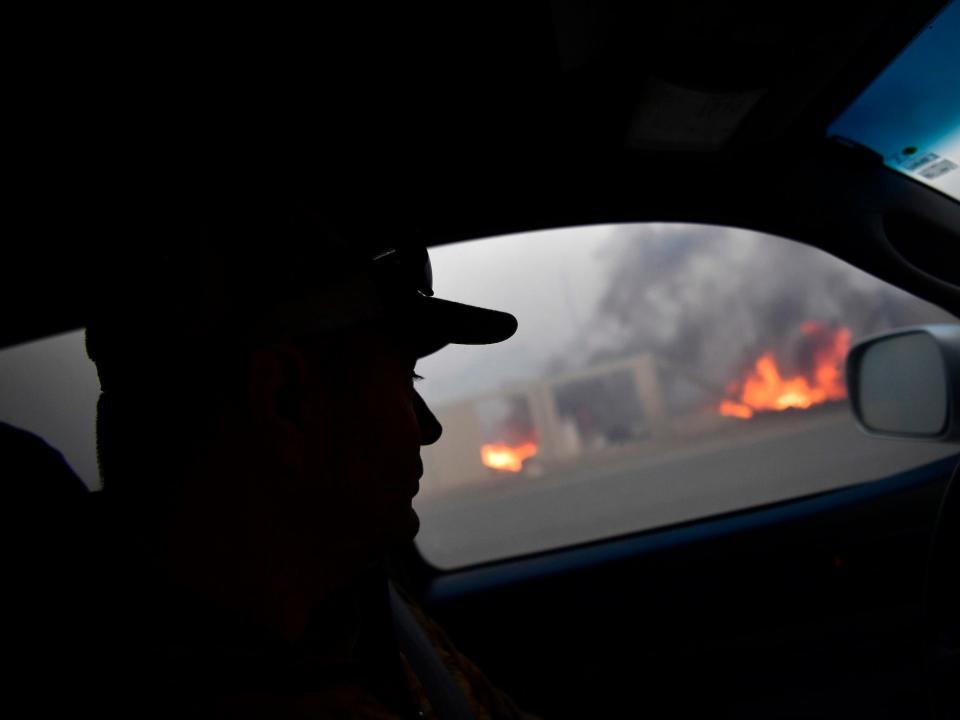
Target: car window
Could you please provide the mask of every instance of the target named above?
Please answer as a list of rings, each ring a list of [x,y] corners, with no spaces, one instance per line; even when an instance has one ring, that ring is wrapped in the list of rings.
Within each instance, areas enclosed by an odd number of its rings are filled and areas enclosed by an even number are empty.
[[[417,544],[426,559],[440,568],[452,568],[585,542],[741,509],[888,476],[955,452],[950,446],[869,439],[855,427],[847,406],[841,366],[847,347],[862,335],[908,324],[956,321],[952,316],[821,251],[780,238],[737,229],[686,225],[645,224],[573,228],[472,241],[431,249],[437,295],[512,311],[521,326],[512,340],[490,347],[451,346],[419,362],[420,390],[445,427],[440,441],[422,450],[425,472],[415,505],[422,522]],[[90,488],[98,487],[94,430],[98,384],[95,366],[86,358],[82,331],[0,350],[0,420],[35,432],[58,449]]]
[[[585,542],[723,513],[889,476],[955,452],[952,447],[875,439],[860,433],[848,409],[842,366],[849,345],[864,335],[908,324],[955,321],[952,316],[819,250],[776,237],[738,229],[687,225],[646,224],[574,228],[473,241],[432,249],[437,295],[515,312],[521,326],[513,340],[491,347],[453,346],[421,361],[417,370],[425,378],[418,387],[445,427],[440,442],[423,450],[425,473],[416,505],[422,524],[417,546],[429,562],[446,569]]]
[[[95,419],[99,385],[95,365],[86,357],[83,332],[73,332],[0,350],[0,420],[37,434],[60,452],[88,487],[96,490],[100,485],[96,460]]]

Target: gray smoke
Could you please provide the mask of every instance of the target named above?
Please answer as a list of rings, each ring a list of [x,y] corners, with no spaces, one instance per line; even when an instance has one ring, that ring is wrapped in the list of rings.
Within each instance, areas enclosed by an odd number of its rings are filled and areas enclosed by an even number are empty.
[[[819,340],[800,331],[804,323],[812,320],[828,328],[849,327],[855,338],[890,328],[917,323],[952,321],[948,314],[817,249],[778,238],[736,229],[695,226],[641,226],[618,227],[602,250],[610,279],[582,341],[555,366],[587,365],[643,352],[653,352],[664,365],[694,384],[720,393],[732,378],[738,377],[764,352],[773,349],[787,372],[804,372],[809,369],[813,343]]]

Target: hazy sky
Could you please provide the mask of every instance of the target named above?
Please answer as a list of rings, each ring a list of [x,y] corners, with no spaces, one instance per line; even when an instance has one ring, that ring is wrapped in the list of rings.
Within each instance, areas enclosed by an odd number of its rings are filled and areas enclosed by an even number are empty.
[[[741,229],[694,225],[648,224],[596,226],[502,237],[441,247],[432,251],[438,296],[514,312],[520,322],[517,334],[507,342],[490,347],[451,346],[420,362],[418,372],[426,378],[419,388],[429,402],[439,405],[464,397],[488,393],[517,382],[593,365],[601,357],[613,358],[648,351],[679,362],[721,386],[761,349],[788,343],[805,319],[850,326],[855,332],[883,330],[899,317],[887,307],[917,309],[918,322],[943,320],[932,307],[819,250],[784,239]]]

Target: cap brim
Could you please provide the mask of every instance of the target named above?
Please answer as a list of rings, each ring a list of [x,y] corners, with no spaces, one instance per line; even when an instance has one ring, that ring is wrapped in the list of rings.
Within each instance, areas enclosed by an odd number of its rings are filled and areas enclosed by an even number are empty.
[[[518,326],[517,319],[509,313],[432,297],[419,296],[414,303],[413,324],[418,357],[424,357],[450,344],[485,345],[504,341],[515,333]]]

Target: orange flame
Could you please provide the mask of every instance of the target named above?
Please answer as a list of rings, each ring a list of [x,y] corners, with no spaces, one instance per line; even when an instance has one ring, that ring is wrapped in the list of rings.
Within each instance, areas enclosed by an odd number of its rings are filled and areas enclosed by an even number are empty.
[[[814,369],[811,377],[800,375],[784,379],[772,351],[765,353],[756,360],[754,367],[743,382],[737,400],[723,400],[717,408],[721,415],[746,419],[751,418],[755,411],[767,410],[780,411],[790,408],[804,409],[828,401],[845,399],[846,389],[843,378],[843,363],[850,346],[851,332],[846,327],[829,334],[828,341],[814,350]],[[824,332],[823,325],[808,321],[800,328],[807,337]]]
[[[511,446],[501,443],[487,444],[482,446],[481,451],[482,462],[487,466],[494,469],[520,473],[524,461],[537,454],[538,448],[535,442],[527,442],[517,446]]]

